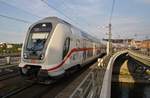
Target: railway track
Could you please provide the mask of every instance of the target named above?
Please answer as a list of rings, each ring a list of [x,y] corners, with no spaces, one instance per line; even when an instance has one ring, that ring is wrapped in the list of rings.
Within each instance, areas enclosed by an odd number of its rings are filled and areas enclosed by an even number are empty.
[[[86,74],[90,71],[89,66],[90,68],[90,65],[78,71],[78,73],[72,73],[70,76],[64,77],[60,79],[54,83],[49,85],[45,85],[34,83],[25,82],[25,84],[20,85],[22,86],[18,85],[17,84],[20,84],[18,83],[15,84],[17,85],[15,87],[12,83],[12,87],[9,86],[9,87],[2,88],[0,91],[0,94],[2,93],[2,95],[0,95],[0,97],[1,98],[54,98],[65,88],[77,78],[82,74],[86,72]],[[81,81],[83,77],[79,80],[80,81]]]
[[[4,93],[5,92],[1,93],[0,98],[9,98],[14,95],[22,91],[31,87],[35,85],[35,83],[31,83],[29,84],[28,82],[27,84],[23,84],[20,86],[16,86],[15,88],[15,86],[10,89]]]
[[[12,67],[8,68],[10,67],[5,68],[1,68],[0,70],[2,70],[0,73],[0,81],[1,81],[11,78],[18,76],[19,76],[19,71],[18,67],[14,66],[16,67]]]
[[[14,72],[16,73],[8,73],[2,76],[0,76],[0,81],[2,81],[12,78],[19,76],[21,74],[18,72]]]

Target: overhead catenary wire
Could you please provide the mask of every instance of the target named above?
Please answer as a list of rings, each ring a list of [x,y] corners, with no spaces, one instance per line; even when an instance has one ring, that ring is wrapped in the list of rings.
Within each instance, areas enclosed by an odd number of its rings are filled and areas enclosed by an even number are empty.
[[[62,5],[67,8],[68,6],[68,9],[73,9],[71,7],[66,4],[65,0],[60,0]],[[81,20],[85,22],[83,23],[88,26],[92,26],[92,24],[90,24],[84,19]],[[95,32],[89,31],[93,33],[92,35],[93,36],[96,38],[98,36],[95,34],[94,33]],[[74,12],[73,10],[73,14],[76,14]],[[89,28],[88,27],[88,29],[89,29]],[[87,31],[87,33],[88,33],[88,32]]]
[[[65,3],[65,0],[60,0],[62,5],[67,8],[68,6],[68,9],[73,9]],[[91,25],[84,19],[82,19],[82,22],[84,20],[84,23],[89,26]],[[76,15],[76,12],[75,14],[73,10],[72,13]]]
[[[115,4],[115,0],[113,0],[112,5],[112,6],[109,18],[109,23],[111,24],[114,11]]]
[[[112,31],[111,33],[112,29],[112,18],[114,10],[115,2],[115,0],[113,0],[112,5],[112,6],[109,18],[109,22],[108,29],[109,27],[108,32],[108,42],[107,53],[108,55],[112,55]]]
[[[1,0],[0,2],[8,6],[13,7],[22,11],[29,14],[38,18],[43,18],[39,16],[34,14],[22,9],[12,5],[13,4],[6,3],[6,2]]]
[[[82,26],[71,18],[61,11],[55,7],[51,5],[47,2],[45,0],[41,0],[41,1],[51,8],[58,12],[59,13],[64,16],[71,21],[76,24],[83,28],[85,27]]]
[[[32,22],[25,20],[13,17],[5,15],[0,14],[0,18],[1,17],[12,20],[17,21],[28,24],[32,23]]]
[[[49,3],[44,0],[40,0],[43,2],[48,6],[51,8],[52,8],[67,18],[71,21],[76,23],[76,22],[66,15],[64,13],[53,6],[49,4]]]

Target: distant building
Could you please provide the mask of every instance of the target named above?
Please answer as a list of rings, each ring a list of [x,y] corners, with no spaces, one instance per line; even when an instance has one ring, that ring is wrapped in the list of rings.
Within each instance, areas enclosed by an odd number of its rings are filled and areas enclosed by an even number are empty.
[[[141,41],[132,40],[131,45],[133,47],[141,49],[150,49],[150,39],[145,40]]]
[[[111,39],[112,43],[129,43],[134,39]],[[104,41],[108,41],[108,39],[103,39]]]
[[[6,43],[6,47],[9,48],[13,48],[13,45],[11,44]]]
[[[2,42],[0,42],[0,48],[5,48],[3,47],[9,48],[13,48],[13,44]]]
[[[118,48],[118,50],[131,48],[132,49],[137,49],[142,51],[146,51],[149,52],[150,50],[150,39],[144,40],[143,41],[131,39],[112,39],[113,47],[113,48],[117,50]],[[103,39],[104,41],[108,41],[108,39]]]
[[[2,42],[0,42],[0,48],[6,47],[6,43]]]
[[[119,47],[117,48],[121,47],[120,48],[122,47],[127,48],[131,46],[131,43],[133,39],[111,39],[111,43],[112,42],[114,47]],[[103,39],[104,41],[108,41],[108,39]]]
[[[131,43],[131,47],[137,48],[137,49],[141,48],[142,42],[142,41],[137,40],[139,41],[136,40],[132,40]]]
[[[143,40],[141,46],[141,48],[150,49],[150,39],[146,39],[148,40]]]

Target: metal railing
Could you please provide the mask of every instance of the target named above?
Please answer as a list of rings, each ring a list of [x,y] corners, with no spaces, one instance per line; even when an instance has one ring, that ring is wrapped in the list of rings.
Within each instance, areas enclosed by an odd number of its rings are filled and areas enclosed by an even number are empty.
[[[144,50],[140,49],[138,50],[132,50],[134,49],[130,50],[131,51],[133,51],[139,54],[140,54],[150,57],[150,49]]]
[[[94,79],[93,72],[90,72],[84,79],[81,83],[77,88],[74,93],[69,97],[72,98],[87,98],[87,97],[89,94],[92,88],[94,88],[94,80],[93,82]]]
[[[1,60],[0,58],[0,65],[6,65],[7,63],[7,59],[6,58],[2,58]]]
[[[104,61],[103,63],[105,64],[98,66],[98,63],[94,65],[89,73],[83,80],[80,84],[71,95],[69,98],[99,98],[102,86],[104,76],[108,61],[107,63],[108,60],[109,62],[110,55],[109,57],[107,56],[106,58],[106,56],[102,59],[105,59],[102,61]]]
[[[6,57],[4,58],[0,58],[0,65],[16,65],[20,63],[20,61],[21,57]]]
[[[111,82],[111,76],[112,72],[113,64],[116,58],[122,54],[127,53],[127,51],[121,51],[123,52],[119,52],[113,56],[112,57],[108,55],[103,58],[98,60],[98,63],[94,66],[93,66],[91,71],[89,73],[83,80],[80,84],[71,95],[69,98],[110,98]]]
[[[128,50],[128,52],[129,56],[138,61],[144,64],[141,65],[145,66],[150,67],[150,56],[146,56],[135,51]]]

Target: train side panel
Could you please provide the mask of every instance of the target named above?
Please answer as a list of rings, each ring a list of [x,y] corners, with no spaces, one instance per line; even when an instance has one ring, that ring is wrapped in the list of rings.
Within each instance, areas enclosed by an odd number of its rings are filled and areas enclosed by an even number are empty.
[[[51,40],[48,46],[46,53],[46,61],[45,59],[46,64],[45,69],[48,70],[49,75],[52,76],[59,75],[64,73],[64,69],[63,66],[57,67],[55,66],[59,66],[59,65],[62,61],[63,49],[64,43],[66,36],[68,36],[66,32],[67,30],[66,26],[65,28],[63,24],[57,24],[57,25],[51,38]],[[51,70],[52,69],[54,70]]]

